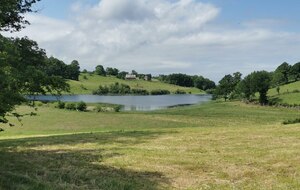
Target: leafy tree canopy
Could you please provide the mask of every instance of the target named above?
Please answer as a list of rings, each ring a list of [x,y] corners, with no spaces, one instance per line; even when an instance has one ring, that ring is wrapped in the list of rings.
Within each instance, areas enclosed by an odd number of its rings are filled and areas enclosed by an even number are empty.
[[[32,5],[41,0],[1,0],[0,3],[0,31],[20,31],[26,25],[30,23],[24,18],[24,14],[30,12],[34,12],[33,8],[32,10]]]

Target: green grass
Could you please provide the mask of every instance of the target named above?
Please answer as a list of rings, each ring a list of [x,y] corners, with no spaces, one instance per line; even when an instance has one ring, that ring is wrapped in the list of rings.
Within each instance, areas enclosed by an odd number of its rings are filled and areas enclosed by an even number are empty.
[[[284,126],[281,121],[299,118],[299,111],[282,108],[263,107],[242,104],[237,102],[227,103],[219,103],[213,102],[201,106],[197,105],[153,112],[94,113],[59,110],[49,106],[40,107],[37,116],[23,118],[23,127],[6,127],[6,131],[0,134],[0,189],[300,189],[300,124]],[[19,111],[30,112],[30,108],[20,107]]]
[[[106,77],[95,75],[85,74],[81,74],[79,78],[79,81],[75,81],[71,80],[67,82],[71,85],[71,93],[74,94],[92,94],[93,91],[98,89],[99,85],[109,85],[114,83],[117,82],[129,85],[131,88],[135,88],[144,89],[149,91],[159,89],[168,90],[172,93],[174,93],[177,89],[185,91],[187,93],[191,92],[193,94],[197,94],[204,93],[204,92],[196,88],[192,88],[182,87],[165,83],[164,83],[157,81],[132,80],[122,80],[115,77],[108,76]],[[88,79],[84,79],[84,76],[88,77],[86,78]]]
[[[300,90],[300,81],[292,83],[291,83],[284,85],[280,86],[280,94],[291,92],[294,90]],[[269,90],[268,94],[269,96],[273,96],[277,95],[277,93],[276,88],[273,88]]]
[[[300,104],[300,93],[298,92],[294,92],[292,91],[299,90],[300,92],[300,81],[296,82],[285,85],[280,86],[280,93],[278,94],[275,87],[269,90],[268,94],[272,100],[273,99],[277,101],[276,102],[280,103],[291,104],[291,105],[296,104]]]

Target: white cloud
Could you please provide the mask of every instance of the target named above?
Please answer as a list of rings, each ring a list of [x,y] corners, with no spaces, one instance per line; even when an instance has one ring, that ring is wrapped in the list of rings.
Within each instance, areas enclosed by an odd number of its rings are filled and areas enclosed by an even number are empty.
[[[220,14],[220,9],[211,4],[204,3],[194,0],[163,1],[159,0],[102,0],[94,6],[85,6],[81,1],[73,4],[71,8],[74,18],[65,21],[53,19],[37,14],[31,14],[26,17],[32,24],[20,33],[15,35],[21,36],[26,35],[39,42],[40,46],[46,49],[48,53],[69,62],[74,59],[79,60],[82,68],[92,69],[99,64],[116,67],[128,71],[134,69],[141,72],[150,73],[163,73],[182,72],[192,74],[200,74],[215,80],[219,79],[225,74],[239,70],[245,73],[258,69],[272,69],[282,62],[300,60],[298,54],[300,47],[299,34],[275,30],[261,23],[276,23],[275,21],[267,20],[254,21],[242,23],[242,28],[230,28],[217,25],[214,21]]]

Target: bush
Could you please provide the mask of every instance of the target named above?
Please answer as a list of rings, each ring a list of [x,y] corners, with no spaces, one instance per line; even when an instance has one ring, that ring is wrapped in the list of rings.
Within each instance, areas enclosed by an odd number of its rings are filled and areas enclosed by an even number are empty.
[[[97,112],[106,112],[107,110],[107,108],[101,105],[97,105],[95,109]]]
[[[116,112],[120,112],[120,111],[122,107],[121,105],[118,105],[114,106],[114,111]]]
[[[66,108],[65,107],[65,103],[60,101],[59,101],[57,105],[57,108],[62,109]]]
[[[182,90],[178,89],[173,93],[178,94],[186,94],[186,92]]]
[[[94,91],[93,92],[94,95],[105,95],[109,93],[109,88],[106,86],[99,86],[98,90]]]
[[[300,118],[292,120],[287,120],[283,122],[284,125],[293,124],[300,123]]]
[[[153,90],[151,91],[151,95],[165,95],[170,94],[170,91],[166,90],[163,90],[159,89],[157,90]]]
[[[68,110],[76,110],[76,105],[73,103],[69,103],[65,105],[65,108]]]
[[[77,106],[77,110],[80,111],[86,111],[87,107],[86,103],[82,101],[78,103]]]
[[[147,90],[143,89],[132,89],[131,92],[132,94],[139,95],[149,95],[149,92]]]

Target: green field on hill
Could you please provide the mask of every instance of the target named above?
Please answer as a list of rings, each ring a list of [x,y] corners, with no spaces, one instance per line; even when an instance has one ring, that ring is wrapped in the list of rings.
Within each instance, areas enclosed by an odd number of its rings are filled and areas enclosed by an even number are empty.
[[[173,85],[165,83],[158,81],[130,80],[125,80],[119,79],[115,77],[109,76],[105,77],[97,75],[83,74],[81,74],[78,81],[69,80],[68,83],[70,84],[71,90],[71,94],[92,94],[93,91],[98,89],[99,85],[109,85],[118,82],[118,83],[122,83],[128,85],[133,89],[133,88],[142,89],[148,90],[148,91],[160,89],[164,90],[168,90],[172,93],[179,89],[185,91],[186,93],[199,94],[204,93],[204,92],[196,88],[190,88]]]
[[[69,111],[57,109],[50,105],[44,105],[39,108],[37,116],[23,118],[23,126],[7,127],[5,132],[0,133],[0,189],[139,189],[288,189],[300,189],[300,124],[282,125],[283,120],[298,118],[300,114],[299,110],[248,105],[237,102],[212,102],[204,105],[198,105],[151,112],[137,112],[103,113]],[[17,109],[22,112],[31,112],[29,108],[22,106]]]
[[[300,104],[300,81],[296,82],[280,86],[280,89],[279,94],[277,93],[276,88],[273,88],[269,90],[268,95],[271,99],[275,99],[278,103],[294,104]]]

